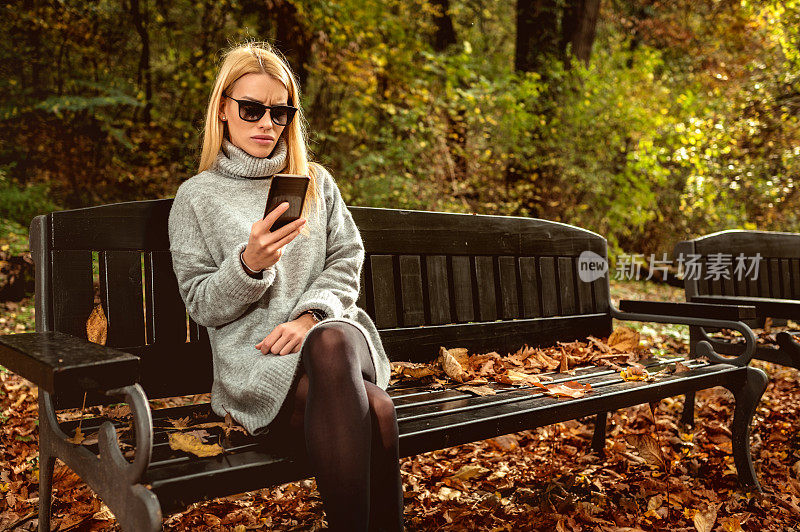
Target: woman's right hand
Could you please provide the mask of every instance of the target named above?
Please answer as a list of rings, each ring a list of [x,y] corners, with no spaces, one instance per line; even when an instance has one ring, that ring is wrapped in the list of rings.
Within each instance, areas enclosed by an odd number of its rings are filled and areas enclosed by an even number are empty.
[[[278,262],[281,256],[283,247],[294,239],[299,233],[306,220],[301,217],[273,232],[270,231],[272,225],[289,206],[289,202],[283,202],[275,208],[263,219],[257,221],[252,225],[249,240],[244,252],[243,257],[248,267],[257,271],[269,267]]]

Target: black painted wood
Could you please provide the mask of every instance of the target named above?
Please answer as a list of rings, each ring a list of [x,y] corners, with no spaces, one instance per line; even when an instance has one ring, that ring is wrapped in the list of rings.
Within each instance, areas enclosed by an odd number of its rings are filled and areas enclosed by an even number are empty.
[[[145,253],[145,288],[146,310],[146,331],[148,344],[163,343],[167,344],[182,343],[187,341],[187,330],[186,309],[179,292],[177,280],[173,267],[170,253],[165,251],[154,251]]]
[[[52,302],[53,322],[54,329],[80,338],[87,338],[86,323],[94,307],[94,293],[92,277],[92,256],[90,251],[76,250],[53,251],[51,256],[52,288],[52,294],[45,294],[48,302]]]
[[[427,272],[429,301],[431,318],[431,324],[435,325],[452,323],[449,280],[447,261],[447,257],[443,255],[432,255],[426,257],[426,264]]]
[[[713,282],[709,283],[710,289],[704,291],[702,282],[684,281],[686,301],[723,305],[747,305],[755,307],[756,317],[744,321],[752,327],[762,327],[767,318],[786,319],[800,319],[800,285],[795,279],[800,280],[800,234],[742,230],[717,232],[692,240],[679,243],[674,252],[692,250],[706,262],[717,256],[732,257],[730,289],[726,286],[722,288]],[[761,343],[756,346],[754,358],[800,368],[800,359],[793,354],[800,351],[796,341],[788,340],[785,346]],[[740,347],[724,341],[714,340],[715,351],[727,353]],[[693,341],[703,340],[703,331],[698,328],[692,328]]]
[[[118,347],[145,345],[144,313],[143,302],[141,254],[137,251],[129,251],[107,250],[99,253],[100,295],[108,324],[106,345]]]
[[[501,307],[501,319],[513,319],[521,316],[519,308],[519,293],[518,282],[519,273],[517,270],[517,259],[512,256],[502,256],[498,258],[498,269],[500,281]]]
[[[493,321],[499,319],[496,292],[494,263],[491,256],[475,256],[475,278],[477,282],[478,310],[478,319],[482,321]]]
[[[554,316],[559,314],[560,310],[558,306],[558,292],[557,294],[558,285],[555,272],[555,259],[552,257],[540,257],[538,260],[542,307],[542,315],[546,317]]]
[[[632,313],[655,314],[670,316],[678,316],[704,318],[710,319],[739,320],[751,319],[756,317],[756,308],[752,306],[738,305],[725,306],[714,304],[644,301],[632,300],[619,300],[619,310]]]
[[[795,300],[771,298],[736,296],[696,296],[691,298],[691,302],[710,304],[733,305],[743,305],[755,307],[757,315],[762,316],[768,316],[778,318],[786,318],[795,320],[800,319],[800,301]]]
[[[133,354],[117,349],[90,342],[85,339],[57,331],[44,332],[22,333],[7,335],[0,335],[0,363],[13,372],[27,379],[51,394],[63,391],[75,390],[81,392],[88,390],[106,390],[134,383],[139,380],[139,358]]]
[[[456,312],[456,322],[467,322],[475,319],[475,309],[473,299],[473,287],[471,266],[470,261],[468,256],[452,256],[451,262],[454,296],[454,305]]]
[[[401,281],[403,309],[403,326],[416,326],[425,324],[425,305],[423,299],[422,270],[420,262],[420,257],[415,255],[411,256],[404,255],[399,257]]]
[[[392,257],[389,255],[370,255],[372,275],[372,289],[374,296],[374,305],[375,311],[374,320],[378,328],[394,327],[399,326],[397,314],[395,289],[394,268]]]
[[[522,317],[529,318],[542,316],[541,310],[540,295],[538,280],[536,260],[534,257],[521,257],[518,259],[522,294]]]
[[[558,286],[560,294],[562,315],[572,315],[578,312],[579,306],[576,297],[573,262],[571,257],[558,257]]]

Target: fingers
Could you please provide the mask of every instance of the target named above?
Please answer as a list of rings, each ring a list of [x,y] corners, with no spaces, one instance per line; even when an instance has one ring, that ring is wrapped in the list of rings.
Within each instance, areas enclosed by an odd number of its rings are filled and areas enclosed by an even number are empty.
[[[283,334],[271,340],[272,333],[259,343],[255,345],[255,348],[260,350],[263,354],[274,353],[272,354],[284,355],[295,352],[299,346],[298,341],[288,334]]]
[[[274,243],[279,248],[281,248],[293,240],[300,232],[302,226],[304,222],[304,219],[303,223],[299,224],[296,229],[293,230],[285,236],[279,240]]]
[[[279,216],[289,208],[289,202],[282,202],[263,218],[263,220],[266,224],[269,229],[272,225]]]
[[[289,236],[293,233],[300,230],[307,220],[303,218],[298,218],[298,219],[270,233],[280,239],[277,241],[283,241],[285,237]]]
[[[272,345],[271,352],[280,355],[284,355],[292,352],[291,348],[293,344],[292,338],[288,334],[284,334]]]

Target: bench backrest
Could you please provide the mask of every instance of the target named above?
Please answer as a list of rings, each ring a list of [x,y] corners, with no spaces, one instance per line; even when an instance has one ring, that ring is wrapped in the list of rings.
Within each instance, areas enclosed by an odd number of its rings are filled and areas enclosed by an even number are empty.
[[[611,333],[607,274],[589,283],[579,280],[577,256],[588,250],[606,258],[606,240],[593,232],[560,223],[520,217],[492,216],[360,207],[349,207],[364,242],[366,254],[357,304],[373,317],[390,360],[428,361],[437,356],[439,346],[468,348],[473,352],[513,352],[526,343],[533,346]],[[86,338],[86,323],[97,298],[107,317],[107,344],[141,356],[141,383],[151,398],[209,392],[212,379],[211,353],[206,328],[193,322],[181,300],[171,262],[167,225],[172,199],[120,203],[51,213],[35,217],[31,225],[30,244],[36,267],[36,329],[42,331],[56,330]],[[83,399],[62,394],[55,399],[60,407]],[[98,277],[93,280],[93,260]]]
[[[793,233],[741,230],[728,230],[711,234],[691,240],[679,242],[674,251],[675,261],[681,255],[686,262],[690,257],[700,264],[700,268],[692,268],[691,274],[684,277],[685,292],[687,300],[696,295],[716,295],[800,299],[800,234]],[[736,259],[741,253],[742,259]]]

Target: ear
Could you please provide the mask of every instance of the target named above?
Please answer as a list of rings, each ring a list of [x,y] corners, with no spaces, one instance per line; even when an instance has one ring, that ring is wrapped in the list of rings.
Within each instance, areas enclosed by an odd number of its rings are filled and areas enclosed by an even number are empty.
[[[222,98],[220,102],[220,103],[218,111],[218,118],[222,119],[223,116],[227,116],[226,107],[226,99]]]

